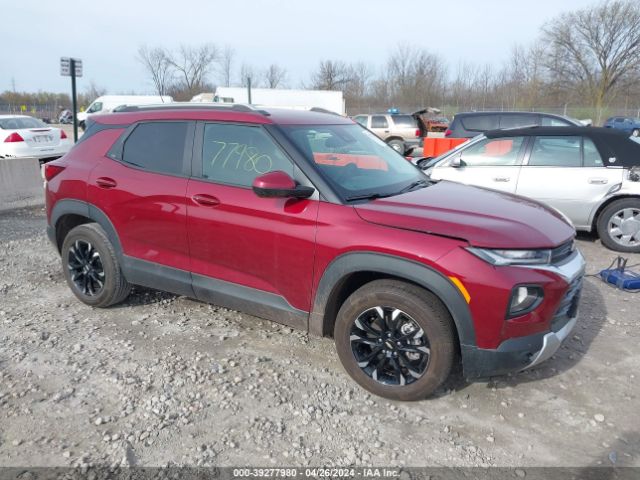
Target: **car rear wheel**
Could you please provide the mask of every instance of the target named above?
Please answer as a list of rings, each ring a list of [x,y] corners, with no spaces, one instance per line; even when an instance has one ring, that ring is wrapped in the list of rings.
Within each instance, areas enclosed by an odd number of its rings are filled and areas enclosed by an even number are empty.
[[[339,357],[345,369],[354,380],[368,391],[385,398],[408,401],[424,399],[433,393],[449,376],[455,355],[455,339],[451,318],[447,310],[433,294],[414,285],[394,280],[377,280],[363,286],[346,299],[339,311],[334,329],[334,337]]]
[[[613,202],[603,210],[598,219],[597,226],[598,233],[603,244],[609,248],[616,251],[636,253],[640,252],[640,198],[627,198]]]
[[[388,145],[395,150],[401,154],[405,153],[405,149],[404,142],[400,141],[402,140],[392,140],[388,142]]]
[[[130,294],[131,286],[123,276],[115,251],[105,232],[98,224],[92,223],[78,226],[70,231],[64,240],[61,251],[63,271],[68,284],[73,292],[79,300],[88,305],[95,307],[107,307],[122,301]]]

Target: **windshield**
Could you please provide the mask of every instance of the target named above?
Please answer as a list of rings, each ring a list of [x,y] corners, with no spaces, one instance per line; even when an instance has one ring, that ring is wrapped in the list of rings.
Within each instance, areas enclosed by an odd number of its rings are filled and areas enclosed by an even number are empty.
[[[427,180],[424,174],[410,162],[396,152],[372,133],[358,125],[346,125],[299,125],[282,127],[286,134],[316,167],[327,181],[331,183],[343,199],[348,200],[364,196],[391,196],[409,188],[417,182]]]
[[[11,117],[9,118],[0,118],[0,128],[6,130],[28,129],[35,128],[39,128],[48,127],[45,123],[38,119],[31,117]]]

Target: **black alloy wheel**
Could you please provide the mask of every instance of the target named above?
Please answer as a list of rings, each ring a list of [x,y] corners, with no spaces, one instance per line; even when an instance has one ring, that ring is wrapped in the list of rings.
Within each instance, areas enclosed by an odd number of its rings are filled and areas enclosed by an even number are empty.
[[[427,369],[430,356],[430,346],[424,330],[405,312],[396,308],[385,306],[376,306],[365,311],[356,318],[351,329],[350,340],[353,354],[360,368],[370,377],[374,380],[385,385],[397,385],[402,386],[411,384],[421,377]]]
[[[72,282],[79,291],[83,294],[91,297],[99,294],[104,286],[105,276],[105,272],[99,252],[90,242],[79,239],[72,244],[67,253],[68,257],[67,266],[70,272]]]

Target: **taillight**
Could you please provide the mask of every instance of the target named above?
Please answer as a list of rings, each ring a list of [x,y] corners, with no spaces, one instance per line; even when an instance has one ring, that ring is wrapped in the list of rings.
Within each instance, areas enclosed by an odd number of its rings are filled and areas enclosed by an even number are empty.
[[[451,135],[452,135],[453,132],[449,129],[448,128],[445,132],[445,137],[447,137]]]
[[[60,138],[63,139],[67,139],[67,136],[64,130],[61,130],[61,133]]]
[[[44,167],[44,177],[46,181],[50,181],[52,179],[57,175],[62,172],[65,168],[65,167],[53,164],[45,164]]]
[[[415,134],[416,137],[420,137],[421,135],[420,129],[416,129]]]
[[[15,132],[11,134],[3,141],[6,143],[22,142],[25,140],[16,132]]]

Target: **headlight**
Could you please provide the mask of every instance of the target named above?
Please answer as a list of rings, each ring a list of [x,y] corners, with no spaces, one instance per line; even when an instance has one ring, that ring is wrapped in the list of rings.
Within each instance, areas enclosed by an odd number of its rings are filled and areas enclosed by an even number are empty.
[[[543,265],[550,264],[552,255],[551,250],[547,249],[541,250],[517,250],[495,249],[488,249],[469,247],[467,250],[483,260],[493,265],[499,266],[512,265]]]

